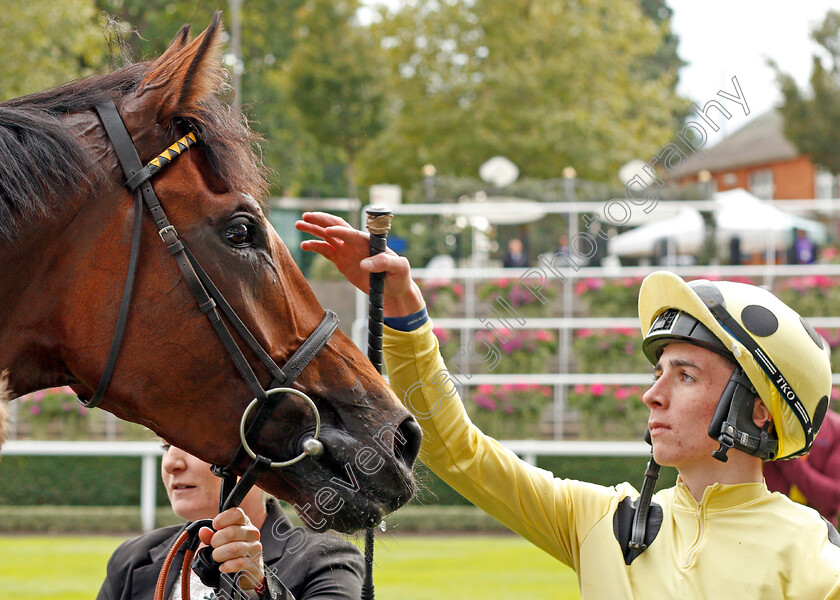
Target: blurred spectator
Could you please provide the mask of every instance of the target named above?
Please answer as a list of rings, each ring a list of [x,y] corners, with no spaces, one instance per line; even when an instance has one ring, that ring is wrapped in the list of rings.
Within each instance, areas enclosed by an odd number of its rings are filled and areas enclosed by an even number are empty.
[[[740,236],[732,236],[730,239],[730,265],[742,265],[741,241]]]
[[[506,268],[522,268],[528,266],[528,259],[524,249],[522,241],[516,238],[512,238],[508,244],[508,251],[503,258],[503,266]]]
[[[796,264],[813,264],[816,260],[816,247],[814,243],[808,236],[806,231],[799,229],[795,230],[796,235],[793,248],[795,261]]]
[[[555,250],[555,254],[559,254],[568,256],[570,254],[570,250],[568,240],[568,235],[563,234],[558,237],[557,244]]]
[[[829,409],[821,428],[808,455],[794,460],[780,460],[764,463],[764,475],[768,490],[784,493],[794,500],[812,507],[837,527],[840,508],[840,415]]]

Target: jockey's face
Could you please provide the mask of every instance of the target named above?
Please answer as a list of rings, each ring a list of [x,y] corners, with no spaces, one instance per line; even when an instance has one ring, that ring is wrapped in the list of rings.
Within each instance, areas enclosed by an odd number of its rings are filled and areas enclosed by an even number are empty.
[[[698,464],[721,464],[711,456],[719,445],[708,435],[708,428],[719,400],[734,369],[734,365],[718,354],[689,343],[675,342],[666,346],[654,370],[655,383],[643,396],[642,400],[650,410],[649,424],[655,459],[661,465],[672,466],[682,470]]]

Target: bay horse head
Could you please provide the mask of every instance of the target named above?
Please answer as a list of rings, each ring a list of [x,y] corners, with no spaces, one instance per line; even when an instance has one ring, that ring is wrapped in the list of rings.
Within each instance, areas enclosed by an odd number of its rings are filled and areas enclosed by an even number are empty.
[[[253,453],[280,463],[300,455],[304,439],[314,437],[316,411],[320,417],[321,455],[262,473],[257,485],[294,505],[310,526],[348,531],[375,524],[385,514],[407,502],[415,489],[411,469],[419,449],[420,429],[354,343],[340,331],[320,335],[320,349],[306,344],[326,314],[264,214],[265,181],[253,137],[241,117],[219,98],[226,74],[221,62],[222,27],[218,13],[208,28],[190,42],[188,26],[182,29],[161,57],[0,104],[0,372],[7,371],[12,398],[47,387],[70,385],[84,403],[95,400],[118,417],[145,425],[166,440],[203,459],[241,474],[250,462],[240,449],[240,423],[257,390],[270,389],[292,357],[301,372],[290,386],[313,400],[314,407],[293,392],[275,395],[258,410],[261,429],[248,439]],[[233,327],[227,345],[218,332],[216,301],[196,302],[185,264],[193,262],[201,280],[210,279],[242,321],[242,328]],[[150,186],[161,207],[152,217],[125,185],[134,171],[125,167],[119,146],[134,146],[139,165],[171,163],[134,187]],[[119,121],[129,142],[121,143],[105,128],[109,121]],[[114,341],[124,296],[129,297],[121,341]],[[113,345],[118,347],[112,376],[103,378]],[[124,290],[132,260],[134,265],[133,289]],[[240,349],[240,362],[232,359],[231,343]],[[130,260],[135,234],[141,251]],[[107,393],[95,393],[104,380]]]

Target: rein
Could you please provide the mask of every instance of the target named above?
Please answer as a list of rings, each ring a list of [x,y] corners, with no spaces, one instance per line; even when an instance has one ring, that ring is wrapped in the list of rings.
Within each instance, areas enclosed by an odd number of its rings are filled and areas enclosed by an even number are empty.
[[[253,399],[243,413],[240,424],[240,446],[227,466],[213,465],[213,472],[222,478],[220,512],[238,505],[260,476],[268,469],[289,466],[308,456],[316,457],[323,453],[323,445],[318,438],[320,431],[320,415],[314,402],[304,393],[290,387],[305,367],[330,338],[338,325],[337,315],[328,309],[323,320],[283,366],[279,367],[254,337],[180,238],[177,231],[167,218],[151,184],[151,178],[199,140],[192,131],[181,138],[145,166],[141,163],[135,146],[113,102],[107,101],[94,107],[115,150],[126,180],[125,185],[134,196],[134,223],[128,272],[114,334],[104,370],[93,397],[80,403],[89,408],[97,407],[104,397],[115,369],[127,321],[139,255],[144,204],[149,209],[161,240],[176,262],[201,311],[206,315],[238,371],[252,393]],[[275,461],[255,453],[248,442],[257,438],[276,403],[270,399],[277,394],[291,394],[303,398],[313,411],[316,426],[314,435],[303,439],[301,453],[290,460]],[[253,370],[222,319],[223,315],[272,376],[267,390],[263,388]],[[198,542],[197,533],[201,526],[207,526],[210,521],[199,521],[189,525],[170,553],[173,557],[181,544],[187,543],[190,560]],[[204,564],[209,577],[219,576],[218,565],[210,556],[213,548],[206,548],[198,553],[198,562]],[[249,457],[252,461],[239,481],[234,473],[235,466]],[[167,559],[158,582],[161,591],[165,585],[171,559]],[[183,599],[189,599],[189,575],[182,580]],[[253,410],[254,414],[251,424],[246,427],[246,421]],[[184,571],[188,573],[189,565],[185,560]]]

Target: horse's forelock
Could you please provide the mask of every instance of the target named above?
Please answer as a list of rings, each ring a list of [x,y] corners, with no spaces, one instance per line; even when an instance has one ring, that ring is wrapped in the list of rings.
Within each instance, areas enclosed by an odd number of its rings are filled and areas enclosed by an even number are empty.
[[[233,111],[226,103],[216,100],[212,109],[207,108],[186,119],[192,123],[204,145],[204,150],[211,167],[214,171],[226,184],[229,189],[248,194],[262,202],[266,195],[268,186],[263,163],[259,154],[259,136],[250,130],[243,114]]]

